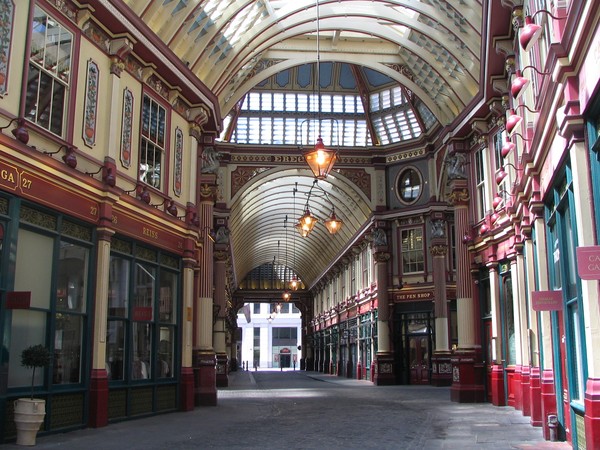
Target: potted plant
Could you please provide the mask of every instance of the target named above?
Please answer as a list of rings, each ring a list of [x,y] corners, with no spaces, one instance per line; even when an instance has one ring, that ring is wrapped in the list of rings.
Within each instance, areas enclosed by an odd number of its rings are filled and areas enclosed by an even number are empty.
[[[35,372],[38,367],[44,367],[48,365],[50,361],[50,351],[44,346],[39,344],[25,348],[21,354],[21,364],[26,367],[32,369],[31,390],[30,398],[21,398],[16,400],[14,404],[14,416],[17,432],[17,444],[30,446],[35,445],[37,433],[44,419],[45,413],[45,399],[37,399],[33,397],[34,390]]]

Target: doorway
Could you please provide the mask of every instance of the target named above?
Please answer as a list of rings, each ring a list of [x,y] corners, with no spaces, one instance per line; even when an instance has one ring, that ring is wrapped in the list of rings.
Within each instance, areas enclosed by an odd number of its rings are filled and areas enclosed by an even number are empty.
[[[429,368],[430,364],[429,357],[429,347],[428,343],[429,339],[427,335],[415,336],[414,335],[409,337],[409,353],[410,375],[410,384],[429,384]]]

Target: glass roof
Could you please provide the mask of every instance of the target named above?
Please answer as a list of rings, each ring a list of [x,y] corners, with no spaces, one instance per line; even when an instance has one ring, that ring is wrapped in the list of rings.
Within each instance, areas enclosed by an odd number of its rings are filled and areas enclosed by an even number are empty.
[[[302,146],[311,144],[319,134],[326,144],[341,147],[367,147],[399,143],[418,138],[424,131],[435,125],[437,121],[431,111],[410,92],[383,74],[364,68],[358,68],[361,80],[356,79],[356,69],[347,64],[321,63],[320,77],[320,88],[315,89],[315,64],[309,64],[290,69],[276,74],[247,93],[242,100],[238,110],[226,117],[221,140],[230,135],[228,142],[237,144],[284,145]],[[364,93],[358,90],[362,84]]]

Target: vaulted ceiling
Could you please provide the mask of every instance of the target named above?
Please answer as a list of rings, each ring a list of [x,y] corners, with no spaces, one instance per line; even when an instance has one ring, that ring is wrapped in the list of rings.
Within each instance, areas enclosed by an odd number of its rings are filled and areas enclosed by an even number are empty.
[[[153,31],[216,97],[223,118],[238,106],[248,93],[283,71],[323,61],[371,70],[383,75],[424,104],[443,128],[453,123],[481,92],[484,71],[480,59],[487,51],[487,37],[482,35],[491,6],[479,0],[293,0],[123,0],[124,4]],[[229,201],[231,239],[234,255],[234,271],[238,281],[253,269],[272,260],[286,239],[291,243],[294,222],[302,212],[313,179],[305,169],[297,167],[277,172],[271,171],[255,177]],[[287,262],[309,287],[314,284],[344,248],[370,221],[373,200],[339,172],[318,185],[336,202],[338,216],[345,221],[344,230],[332,238],[323,228],[302,241],[294,241],[296,256]],[[316,200],[311,206],[318,216],[327,217],[330,212],[328,201]],[[358,94],[364,97],[371,87],[358,84]],[[283,225],[288,216],[290,227]],[[109,0],[98,0],[105,5]]]

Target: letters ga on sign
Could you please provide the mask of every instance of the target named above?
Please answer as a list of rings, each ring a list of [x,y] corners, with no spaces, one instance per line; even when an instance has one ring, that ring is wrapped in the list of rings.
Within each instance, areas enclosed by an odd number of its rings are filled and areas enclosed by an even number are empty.
[[[555,311],[562,310],[563,299],[562,295],[562,291],[532,291],[532,307],[534,311]]]
[[[585,247],[577,247],[576,249],[578,272],[581,279],[586,280],[600,280],[600,246],[589,246]]]

